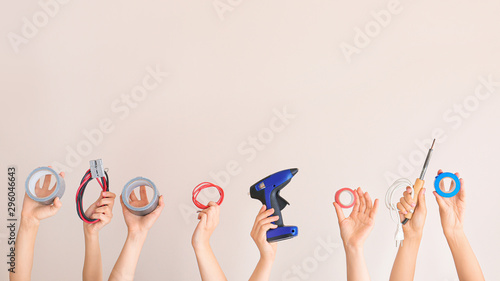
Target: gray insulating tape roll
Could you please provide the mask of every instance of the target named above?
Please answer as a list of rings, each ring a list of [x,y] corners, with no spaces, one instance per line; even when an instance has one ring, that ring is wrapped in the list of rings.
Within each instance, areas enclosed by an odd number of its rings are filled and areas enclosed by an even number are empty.
[[[58,197],[61,199],[64,193],[65,189],[65,181],[57,172],[52,169],[48,167],[41,167],[32,171],[29,175],[26,181],[25,188],[26,192],[30,198],[36,201],[46,205],[52,204],[55,198]],[[37,181],[47,175],[53,175],[56,179],[56,185],[54,189],[50,195],[46,197],[40,198],[36,196],[35,190]]]
[[[126,207],[135,215],[144,216],[150,213],[155,210],[158,205],[159,197],[159,193],[154,183],[150,180],[146,178],[140,177],[136,177],[125,184],[122,193],[122,199]],[[130,205],[129,201],[129,197],[132,191],[136,188],[141,186],[148,186],[154,190],[154,194],[152,200],[146,205],[142,207],[134,207]]]

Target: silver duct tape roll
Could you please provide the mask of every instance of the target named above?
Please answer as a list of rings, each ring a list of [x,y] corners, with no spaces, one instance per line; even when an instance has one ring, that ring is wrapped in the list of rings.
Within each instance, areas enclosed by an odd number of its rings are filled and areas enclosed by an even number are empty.
[[[150,213],[155,210],[158,205],[159,199],[159,193],[154,183],[150,180],[146,178],[140,177],[136,177],[128,182],[124,187],[122,193],[122,199],[126,207],[135,215],[144,216]],[[146,186],[151,188],[154,190],[154,194],[152,200],[146,205],[142,207],[135,207],[130,205],[129,201],[129,197],[132,191],[136,188],[141,186]]]
[[[39,167],[31,172],[28,177],[25,184],[25,188],[26,192],[30,198],[37,202],[47,205],[52,204],[55,198],[58,197],[61,199],[65,191],[65,181],[57,172],[52,169],[48,167]],[[56,179],[56,185],[54,189],[50,195],[46,197],[40,198],[36,196],[35,190],[37,181],[47,175],[53,175]]]

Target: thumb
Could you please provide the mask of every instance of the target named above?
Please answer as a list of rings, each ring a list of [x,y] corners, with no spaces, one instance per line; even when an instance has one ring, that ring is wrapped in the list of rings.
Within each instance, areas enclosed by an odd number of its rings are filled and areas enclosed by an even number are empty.
[[[56,214],[58,210],[62,207],[62,204],[58,196],[54,200],[53,204],[48,206],[49,210],[50,217]]]
[[[442,197],[438,194],[437,193],[435,190],[433,193],[440,208],[444,208],[444,207],[446,204],[443,197]]]
[[[345,218],[345,216],[341,207],[335,202],[333,202],[333,204],[335,208],[338,219],[338,223],[340,224]]]
[[[417,205],[415,209],[416,212],[422,210],[422,211],[426,211],[426,199],[425,194],[426,188],[422,188],[419,192],[418,196],[418,200]]]

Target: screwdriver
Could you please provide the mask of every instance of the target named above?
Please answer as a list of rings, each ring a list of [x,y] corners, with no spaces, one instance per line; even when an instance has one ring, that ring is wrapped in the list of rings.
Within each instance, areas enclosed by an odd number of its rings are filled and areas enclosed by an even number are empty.
[[[431,146],[429,150],[425,161],[419,178],[417,178],[413,187],[414,193],[414,199],[416,205],[418,201],[418,195],[420,191],[424,184],[424,178],[433,150],[433,149],[436,139],[434,139]],[[405,218],[402,223],[404,226],[412,217],[413,214],[414,213],[410,212],[405,215]]]

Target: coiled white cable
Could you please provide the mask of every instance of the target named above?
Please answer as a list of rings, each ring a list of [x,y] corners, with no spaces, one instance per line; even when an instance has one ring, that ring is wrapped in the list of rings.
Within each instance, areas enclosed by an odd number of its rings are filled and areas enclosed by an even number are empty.
[[[391,218],[397,225],[397,229],[395,235],[396,247],[401,246],[404,239],[404,234],[402,226],[402,223],[400,219],[399,212],[397,205],[398,201],[394,203],[393,198],[395,193],[402,189],[406,190],[408,186],[412,188],[412,195],[413,193],[413,185],[410,180],[405,178],[402,178],[395,181],[389,188],[386,194],[385,201],[386,206],[390,211]]]

